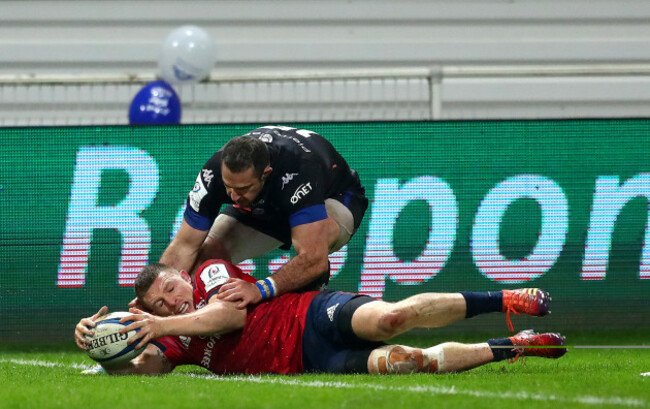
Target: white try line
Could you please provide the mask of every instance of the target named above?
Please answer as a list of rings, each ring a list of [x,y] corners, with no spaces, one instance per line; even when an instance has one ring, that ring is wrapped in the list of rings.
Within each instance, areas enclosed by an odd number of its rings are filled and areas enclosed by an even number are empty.
[[[88,365],[78,364],[65,364],[57,362],[52,362],[32,360],[12,359],[0,359],[0,363],[10,363],[18,365],[29,366],[52,367],[57,367],[77,369],[82,369],[80,370],[88,369]]]
[[[271,376],[227,376],[204,374],[182,373],[176,373],[172,376],[182,376],[224,382],[243,382],[261,384],[273,384],[297,387],[336,389],[355,389],[394,392],[423,393],[430,395],[453,395],[495,399],[510,399],[540,401],[551,401],[568,404],[577,403],[596,405],[611,405],[631,407],[646,407],[646,401],[641,399],[614,397],[605,398],[593,396],[566,397],[554,395],[547,395],[522,392],[512,392],[508,391],[498,392],[464,389],[453,386],[447,387],[427,385],[401,386],[391,386],[368,383],[355,383],[314,381],[306,381],[282,378]],[[9,363],[17,365],[67,368],[83,370],[88,369],[89,365],[77,364],[66,364],[45,361],[13,359],[0,359],[0,363]]]

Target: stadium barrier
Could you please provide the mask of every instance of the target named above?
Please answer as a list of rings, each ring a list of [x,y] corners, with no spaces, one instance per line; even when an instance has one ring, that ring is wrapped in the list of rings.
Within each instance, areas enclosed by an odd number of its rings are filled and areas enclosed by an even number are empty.
[[[215,72],[202,83],[176,87],[183,106],[182,124],[211,123],[308,122],[467,119],[486,118],[565,118],[574,116],[587,117],[629,117],[647,113],[650,65],[642,64],[582,65],[469,66],[446,66],[374,69],[341,69],[281,72],[266,71],[235,74]],[[54,74],[0,75],[0,126],[127,125],[128,104],[143,85],[156,79],[153,74],[141,73],[119,74]]]

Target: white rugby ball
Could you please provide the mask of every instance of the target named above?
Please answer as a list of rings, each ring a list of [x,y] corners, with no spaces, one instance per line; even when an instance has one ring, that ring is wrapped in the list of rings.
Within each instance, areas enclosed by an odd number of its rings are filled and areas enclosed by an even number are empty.
[[[87,352],[89,357],[102,365],[106,367],[118,367],[141,354],[145,348],[135,349],[136,342],[130,345],[127,345],[128,340],[134,337],[137,331],[136,330],[130,331],[125,334],[120,334],[119,331],[134,321],[119,322],[122,317],[133,315],[128,312],[113,312],[100,317],[95,321],[94,336],[86,336],[86,340],[90,341]]]

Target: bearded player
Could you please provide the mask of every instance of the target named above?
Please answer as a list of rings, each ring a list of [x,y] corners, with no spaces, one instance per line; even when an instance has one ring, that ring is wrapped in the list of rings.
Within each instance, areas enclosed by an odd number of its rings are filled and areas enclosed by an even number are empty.
[[[524,289],[482,293],[422,293],[395,303],[380,301],[367,296],[342,292],[324,292],[286,293],[246,309],[238,309],[236,303],[220,300],[216,295],[224,284],[239,279],[262,287],[261,291],[270,291],[264,280],[256,281],[233,264],[220,260],[209,260],[200,267],[193,281],[186,273],[162,264],[151,264],[142,270],[134,283],[138,301],[148,312],[132,308],[133,315],[122,319],[136,321],[122,329],[123,333],[139,328],[137,335],[129,342],[137,342],[136,348],[146,347],[144,352],[121,368],[106,368],[110,374],[159,374],[171,372],[176,366],[189,364],[202,366],[217,374],[255,374],[264,373],[293,374],[307,372],[395,374],[418,372],[441,373],[462,371],[492,362],[524,356],[559,358],[566,353],[564,337],[556,333],[537,334],[531,330],[523,331],[509,338],[498,338],[475,344],[449,342],[424,349],[400,345],[388,345],[382,342],[413,328],[431,328],[444,326],[461,319],[492,312],[511,312],[540,316],[547,315],[550,301],[547,293],[538,289]],[[104,306],[95,316],[83,319],[76,325],[75,338],[79,348],[86,349],[85,334],[91,334],[95,319],[107,310]]]
[[[178,232],[162,254],[160,262],[194,274],[193,269],[209,259],[225,259],[235,264],[270,252],[278,247],[285,250],[295,248],[295,255],[268,280],[273,283],[274,293],[263,292],[243,279],[225,286],[229,293],[218,296],[226,301],[238,301],[240,309],[286,292],[317,290],[327,285],[330,276],[328,255],[342,248],[357,231],[368,206],[368,200],[358,175],[328,140],[312,131],[284,126],[268,125],[231,139],[204,164],[188,197],[183,222]]]

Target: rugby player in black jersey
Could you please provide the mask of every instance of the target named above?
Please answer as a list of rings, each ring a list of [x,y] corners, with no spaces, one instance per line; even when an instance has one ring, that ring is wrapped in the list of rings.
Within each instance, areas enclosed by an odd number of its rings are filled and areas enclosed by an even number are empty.
[[[205,260],[219,258],[236,264],[279,248],[288,250],[293,246],[297,254],[273,275],[255,283],[233,279],[222,287],[218,297],[226,301],[237,301],[240,308],[291,291],[322,288],[327,284],[329,277],[328,255],[344,246],[358,229],[369,202],[357,174],[326,139],[312,131],[282,126],[265,126],[231,140],[210,158],[199,172],[194,187],[189,194],[183,222],[177,234],[162,255],[160,261],[177,269],[191,272]],[[228,205],[220,212],[223,203]]]

